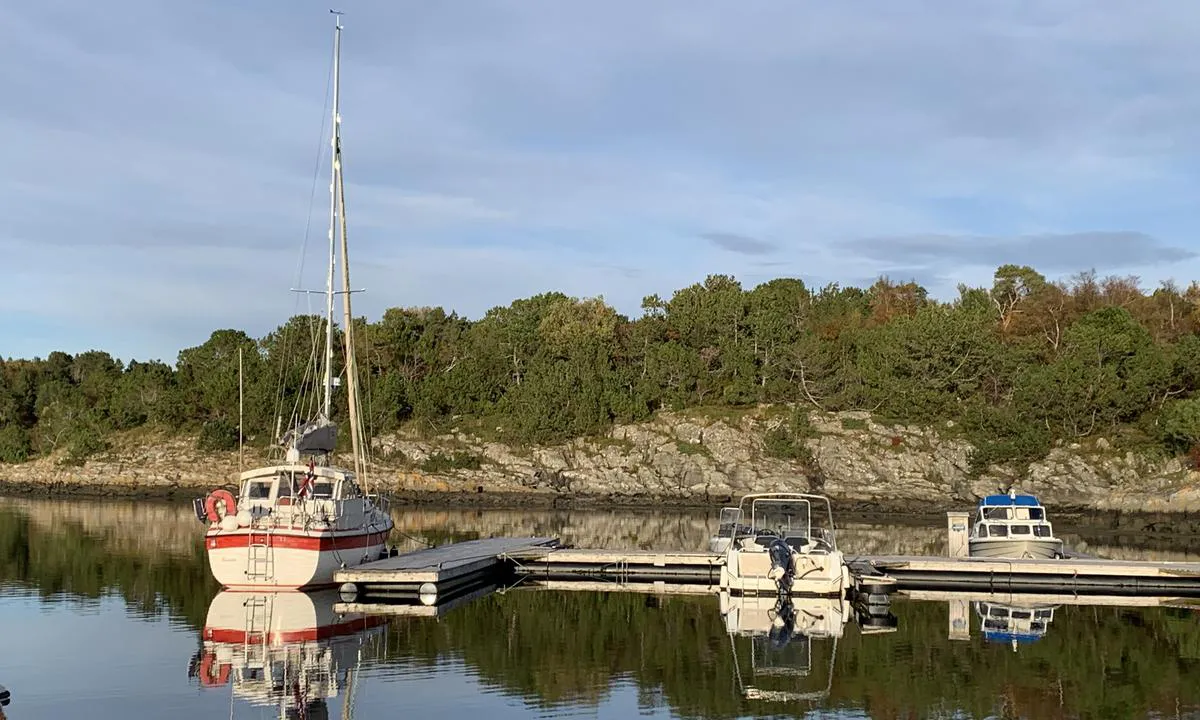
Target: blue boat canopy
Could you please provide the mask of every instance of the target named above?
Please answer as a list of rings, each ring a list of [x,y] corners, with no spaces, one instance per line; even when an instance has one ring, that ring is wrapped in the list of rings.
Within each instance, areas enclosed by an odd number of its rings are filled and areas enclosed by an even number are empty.
[[[1044,635],[1033,633],[1024,633],[991,631],[983,631],[984,641],[991,642],[1010,643],[1014,641],[1020,644],[1027,644],[1035,642],[1041,639]]]
[[[1036,497],[1029,495],[1016,495],[1011,497],[1008,495],[989,495],[980,500],[979,506],[1030,506],[1035,507],[1040,505]]]

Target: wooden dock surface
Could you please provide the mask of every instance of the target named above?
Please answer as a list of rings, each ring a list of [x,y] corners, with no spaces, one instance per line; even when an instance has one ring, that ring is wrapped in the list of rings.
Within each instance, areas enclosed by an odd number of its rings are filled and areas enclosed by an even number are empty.
[[[534,558],[552,551],[558,539],[545,537],[489,538],[446,544],[372,562],[338,571],[334,576],[335,583],[440,583],[465,575],[480,572],[503,562],[504,558]]]

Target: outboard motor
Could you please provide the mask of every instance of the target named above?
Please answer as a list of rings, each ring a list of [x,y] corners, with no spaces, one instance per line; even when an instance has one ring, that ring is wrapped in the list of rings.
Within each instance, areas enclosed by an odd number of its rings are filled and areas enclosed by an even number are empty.
[[[772,612],[773,618],[772,626],[768,634],[769,643],[775,648],[780,648],[788,644],[794,632],[796,613],[791,597],[781,593]]]
[[[767,547],[771,562],[771,567],[767,577],[775,581],[780,595],[789,595],[795,575],[795,567],[791,547],[781,538],[777,538]]]
[[[2,686],[0,686],[0,707],[4,707],[9,705],[11,698],[10,694],[8,690]]]
[[[207,515],[206,500],[203,496],[199,498],[194,498],[192,502],[194,513],[198,521],[204,524],[208,524],[209,521]]]

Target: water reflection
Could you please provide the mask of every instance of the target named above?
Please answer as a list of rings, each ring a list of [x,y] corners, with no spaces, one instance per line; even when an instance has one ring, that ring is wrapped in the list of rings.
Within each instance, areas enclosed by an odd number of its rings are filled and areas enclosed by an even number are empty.
[[[329,700],[350,689],[365,654],[378,650],[378,642],[383,634],[384,619],[360,614],[335,614],[336,590],[313,593],[222,591],[212,601],[201,633],[202,645],[189,666],[188,676],[207,689],[230,686],[231,696],[255,706],[275,706],[283,718],[327,718]]]
[[[0,617],[6,628],[0,675],[17,696],[7,711],[13,720],[87,715],[102,720],[135,717],[204,718],[234,716],[337,716],[348,697],[360,718],[436,714],[442,717],[629,716],[635,714],[732,719],[836,710],[876,717],[1176,717],[1200,705],[1200,616],[1185,603],[1139,598],[1088,599],[970,594],[897,596],[883,613],[840,603],[751,606],[729,597],[644,596],[615,592],[556,592],[523,589],[489,595],[427,617],[367,618],[337,613],[335,594],[281,593],[262,603],[212,586],[202,554],[170,528],[132,527],[140,518],[171,525],[167,511],[124,506],[109,519],[103,503],[0,504]],[[575,539],[610,528],[639,526],[646,516],[570,513]],[[463,511],[439,532],[490,534],[488,528],[534,522]],[[885,548],[889,531],[900,546],[936,528],[861,526],[854,542]],[[1039,636],[1035,643],[989,642],[985,623],[999,606],[1008,606],[1008,631]],[[690,521],[675,524],[682,538],[706,542],[706,531]],[[433,522],[424,530],[410,526],[405,532],[432,543]],[[1038,608],[1053,608],[1040,633],[1033,630]],[[652,533],[668,538],[669,522],[659,520]],[[161,534],[162,543],[139,541],[136,533]],[[1014,609],[1035,610],[1021,628]],[[182,512],[178,520],[189,532],[195,521]],[[88,613],[79,612],[79,598],[87,598]],[[190,680],[181,665],[192,658]]]
[[[980,621],[983,638],[988,642],[1011,644],[1012,648],[1015,652],[1019,644],[1034,642],[1042,638],[1046,633],[1058,606],[1028,603],[1013,604],[997,602],[978,601],[973,604]]]
[[[826,698],[832,686],[838,639],[842,637],[844,625],[850,620],[853,611],[848,600],[832,598],[734,596],[722,591],[719,595],[719,607],[729,636],[737,685],[743,698],[753,700],[814,702]],[[747,639],[743,649],[748,667],[744,672],[738,656],[738,637]],[[813,653],[814,643],[818,646],[819,667],[814,668]]]

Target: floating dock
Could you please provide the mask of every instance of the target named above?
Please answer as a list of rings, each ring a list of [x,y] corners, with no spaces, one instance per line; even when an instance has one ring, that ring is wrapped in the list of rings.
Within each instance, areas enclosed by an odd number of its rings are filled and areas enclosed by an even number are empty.
[[[374,608],[380,603],[414,603],[429,607],[460,603],[479,596],[483,588],[503,587],[521,582],[557,589],[637,592],[663,594],[707,594],[719,592],[725,556],[717,553],[632,550],[594,550],[561,547],[557,537],[488,538],[428,548],[338,571],[334,576],[347,607]],[[1200,563],[1106,560],[1068,551],[1059,559],[1019,559],[968,557],[963,513],[948,513],[951,556],[845,556],[853,584],[848,594],[882,603],[890,591],[1080,595],[1096,597],[1157,597],[1200,598]]]
[[[624,550],[613,551],[564,548],[516,561],[514,571],[519,577],[548,582],[573,582],[586,581],[622,584],[633,583],[657,583],[696,586],[715,589],[719,582],[721,568],[724,564],[724,556],[705,552],[667,552]]]
[[[559,544],[556,538],[530,537],[526,538],[491,538],[441,545],[344,569],[335,573],[334,581],[340,585],[344,596],[386,598],[390,600],[418,600],[429,604],[428,599],[447,598],[462,592],[470,592],[487,581],[502,579],[514,562],[551,552]]]
[[[951,590],[980,592],[1062,593],[1117,596],[1163,596],[1200,597],[1200,563],[1125,561],[1078,557],[1059,559],[1014,559],[963,557],[890,556],[876,557],[862,556],[846,560],[853,574],[877,573],[895,578],[897,590]]]

